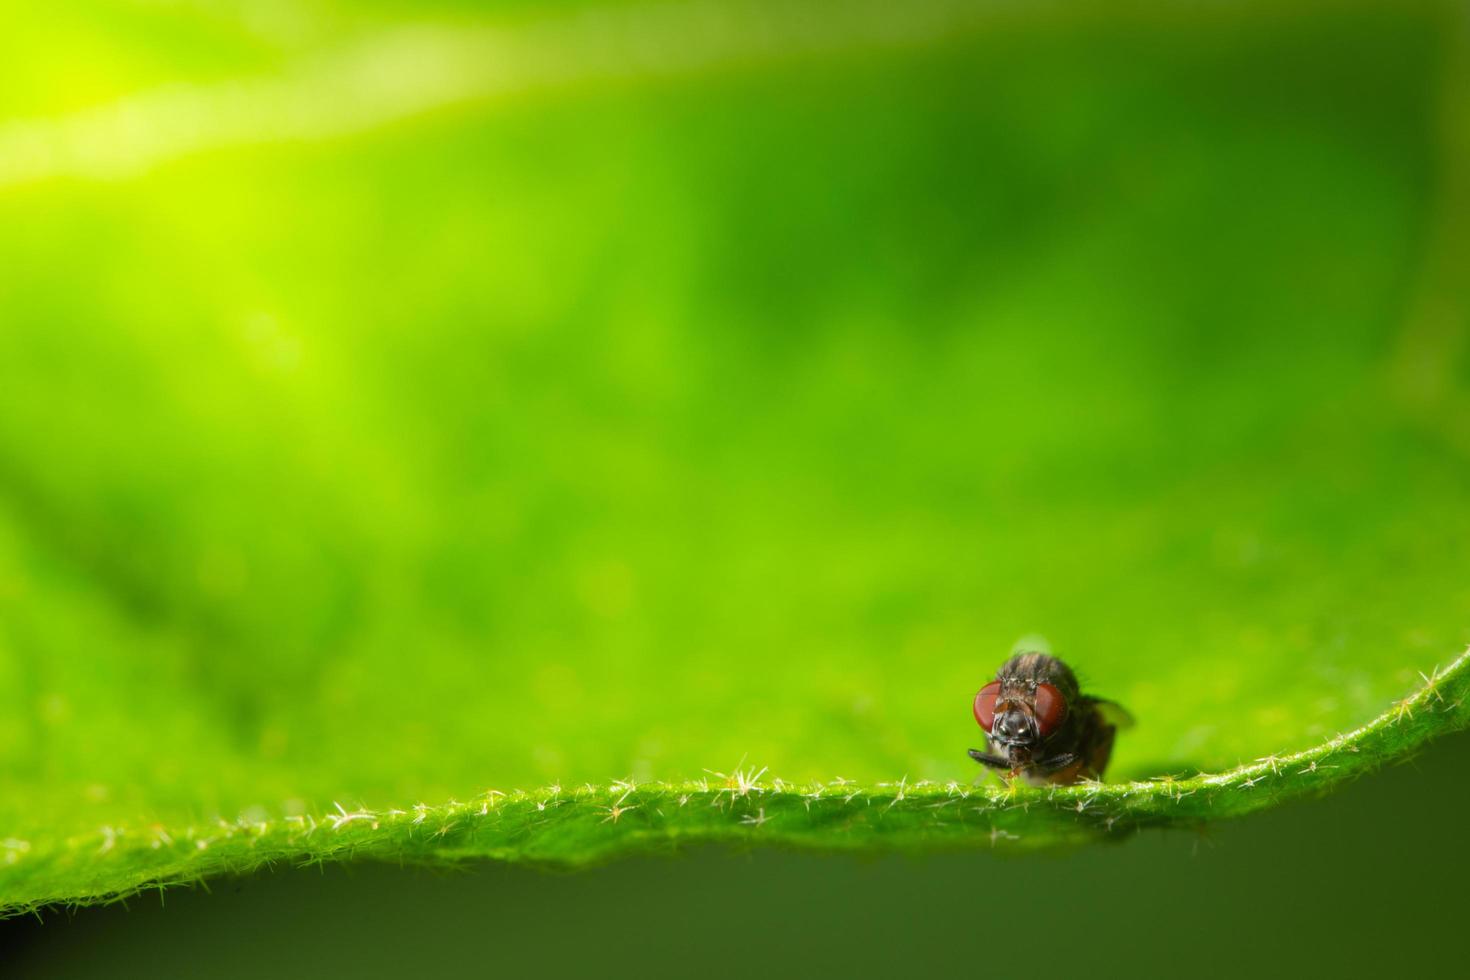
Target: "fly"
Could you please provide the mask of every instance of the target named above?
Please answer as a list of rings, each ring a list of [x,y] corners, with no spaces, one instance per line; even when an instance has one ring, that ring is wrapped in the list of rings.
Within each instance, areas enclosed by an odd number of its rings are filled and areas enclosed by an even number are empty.
[[[974,717],[986,734],[985,750],[970,749],[969,754],[977,763],[1036,785],[1073,783],[1085,779],[1101,779],[1108,762],[1117,730],[1132,725],[1131,715],[1116,703],[1082,694],[1073,671],[1058,658],[1040,652],[1023,652],[1012,657],[999,669],[995,679],[983,686],[974,698]]]

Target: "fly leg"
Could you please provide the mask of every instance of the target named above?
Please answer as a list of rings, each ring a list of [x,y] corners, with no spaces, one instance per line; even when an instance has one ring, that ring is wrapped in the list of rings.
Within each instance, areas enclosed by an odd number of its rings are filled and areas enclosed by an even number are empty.
[[[1009,772],[1013,768],[1010,762],[1002,758],[977,749],[969,749],[968,753],[976,762],[991,769]]]
[[[1033,763],[1034,767],[1044,774],[1049,774],[1064,769],[1078,761],[1079,757],[1076,753],[1064,753]]]

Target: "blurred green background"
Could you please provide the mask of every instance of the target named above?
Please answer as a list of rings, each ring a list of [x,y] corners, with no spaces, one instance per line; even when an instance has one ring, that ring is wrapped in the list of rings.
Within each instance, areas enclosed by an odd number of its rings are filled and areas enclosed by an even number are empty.
[[[547,783],[688,777],[746,762],[787,778],[969,779],[969,698],[1022,634],[1043,632],[1096,692],[1123,701],[1141,721],[1114,756],[1118,776],[1224,767],[1362,723],[1470,642],[1466,285],[1465,18],[1461,3],[990,5],[251,4],[201,1],[9,10],[0,51],[0,680],[0,824],[16,839],[352,802],[384,807]]]

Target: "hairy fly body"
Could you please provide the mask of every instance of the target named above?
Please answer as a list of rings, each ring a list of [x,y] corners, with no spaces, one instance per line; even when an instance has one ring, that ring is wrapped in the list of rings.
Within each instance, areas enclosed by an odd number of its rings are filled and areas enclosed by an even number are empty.
[[[974,717],[986,734],[984,750],[970,749],[969,756],[982,765],[1036,785],[1073,783],[1083,779],[1101,779],[1109,759],[1116,731],[1133,723],[1125,710],[1112,702],[1082,694],[1073,671],[1058,658],[1035,651],[1014,655],[974,697]]]

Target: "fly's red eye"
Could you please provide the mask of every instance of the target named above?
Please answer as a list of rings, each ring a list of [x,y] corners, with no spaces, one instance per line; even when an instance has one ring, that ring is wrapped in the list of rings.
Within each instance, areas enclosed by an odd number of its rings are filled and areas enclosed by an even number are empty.
[[[1037,685],[1035,693],[1035,715],[1040,735],[1044,737],[1055,731],[1065,719],[1068,706],[1062,693],[1053,685],[1043,683]],[[979,702],[977,698],[977,715],[979,710]]]
[[[991,730],[994,721],[995,705],[1001,686],[998,681],[992,681],[980,689],[975,697],[973,708],[976,721],[988,734]]]

